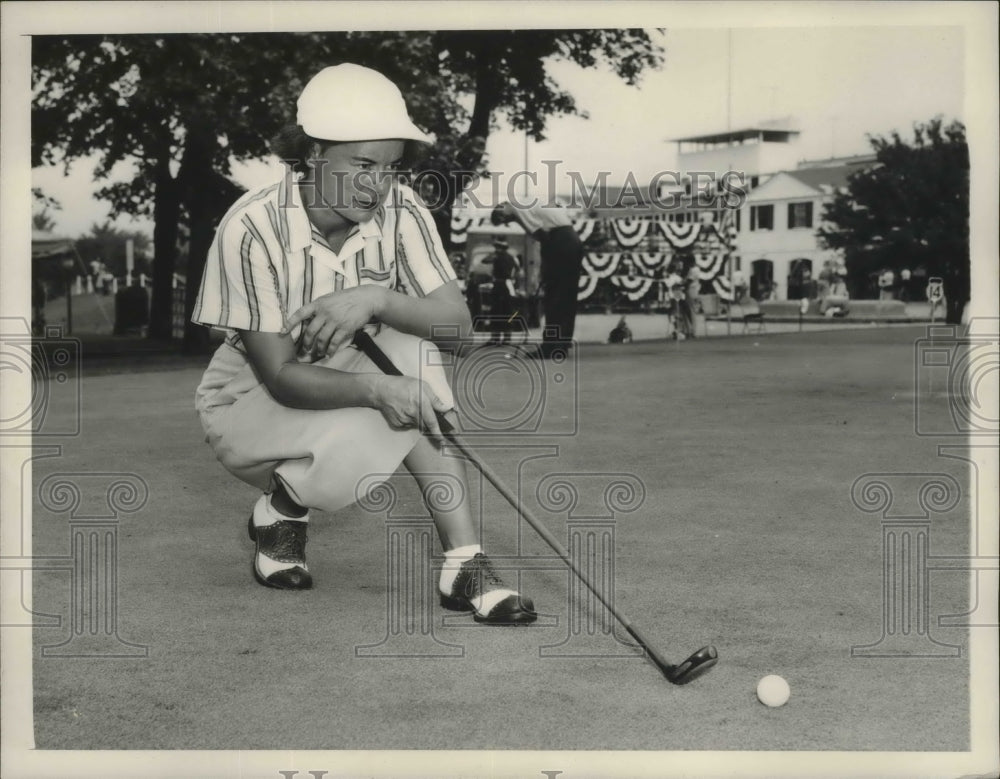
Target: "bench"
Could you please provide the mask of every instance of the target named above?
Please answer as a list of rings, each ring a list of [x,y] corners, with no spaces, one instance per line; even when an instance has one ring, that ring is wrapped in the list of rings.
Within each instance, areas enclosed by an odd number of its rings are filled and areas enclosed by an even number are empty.
[[[745,334],[750,332],[750,328],[753,323],[757,324],[756,333],[760,334],[761,333],[766,332],[765,317],[764,312],[756,312],[754,313],[748,313],[743,316],[743,322],[744,326],[742,332]]]

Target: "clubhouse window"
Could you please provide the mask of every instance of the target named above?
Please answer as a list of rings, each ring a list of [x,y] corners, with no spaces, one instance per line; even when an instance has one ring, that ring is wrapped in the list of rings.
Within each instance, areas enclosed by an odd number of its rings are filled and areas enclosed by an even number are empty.
[[[774,205],[762,205],[760,206],[751,206],[750,213],[750,231],[765,230],[773,230],[774,226]]]
[[[813,225],[813,206],[812,202],[797,202],[788,204],[788,229],[803,228],[811,228]]]

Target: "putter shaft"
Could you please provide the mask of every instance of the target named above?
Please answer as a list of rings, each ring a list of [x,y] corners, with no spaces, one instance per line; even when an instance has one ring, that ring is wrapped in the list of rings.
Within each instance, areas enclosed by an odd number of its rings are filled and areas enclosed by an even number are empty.
[[[448,440],[468,461],[472,463],[493,486],[564,562],[576,576],[626,630],[645,652],[646,656],[668,680],[675,684],[685,684],[703,674],[716,664],[718,657],[715,648],[711,646],[703,647],[678,665],[671,664],[660,655],[624,614],[619,611],[590,581],[586,574],[580,570],[567,551],[555,537],[521,502],[493,471],[455,432],[455,426],[442,413],[436,413],[440,428]],[[403,375],[365,331],[359,330],[355,335],[354,344],[365,353],[382,372],[388,375]]]

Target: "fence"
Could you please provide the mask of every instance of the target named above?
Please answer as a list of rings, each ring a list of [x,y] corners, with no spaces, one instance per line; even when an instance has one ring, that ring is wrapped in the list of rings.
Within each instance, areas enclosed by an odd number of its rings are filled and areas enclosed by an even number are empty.
[[[186,318],[185,313],[186,282],[175,278],[172,299],[172,320],[171,337],[176,340],[183,339],[184,335]]]

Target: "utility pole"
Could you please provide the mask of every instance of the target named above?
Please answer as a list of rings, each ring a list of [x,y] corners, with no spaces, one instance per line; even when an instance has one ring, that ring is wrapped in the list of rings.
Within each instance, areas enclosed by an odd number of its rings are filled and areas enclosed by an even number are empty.
[[[527,203],[529,195],[527,176],[529,161],[529,137],[528,130],[525,128],[524,137],[524,174],[523,178],[524,184],[524,189],[525,203]]]
[[[728,28],[727,31],[727,132],[732,130],[732,33],[732,28]]]
[[[727,28],[727,133],[732,131],[731,107],[732,103],[732,28]],[[728,245],[728,236],[721,236],[727,251],[727,260],[730,299],[727,303],[727,337],[731,336],[731,310],[735,300],[733,282],[733,256],[732,247]],[[726,223],[720,211],[718,225]],[[731,161],[727,166],[727,170],[731,171],[733,167]]]

